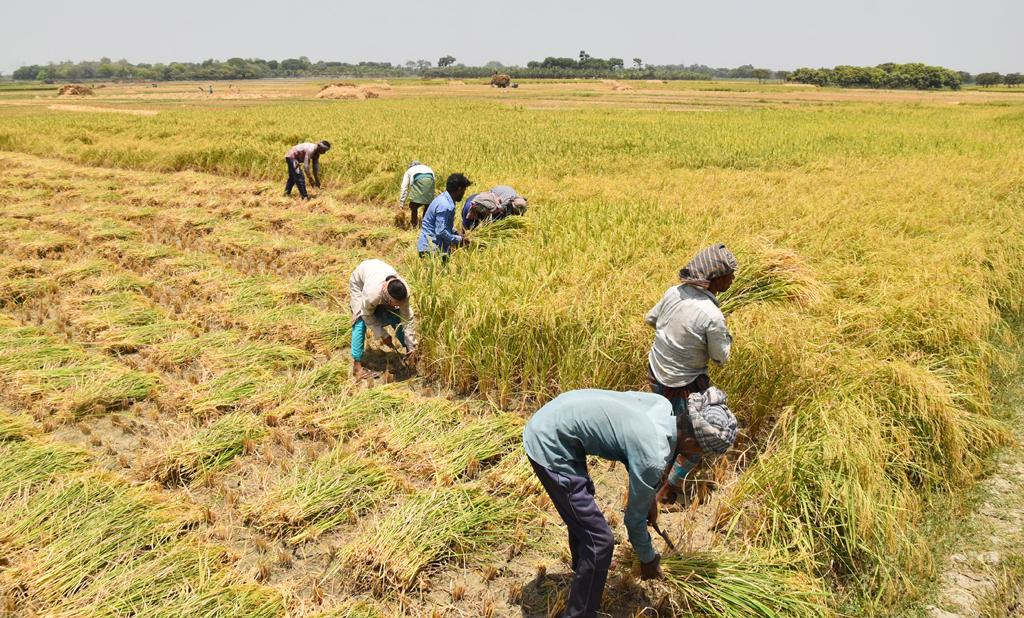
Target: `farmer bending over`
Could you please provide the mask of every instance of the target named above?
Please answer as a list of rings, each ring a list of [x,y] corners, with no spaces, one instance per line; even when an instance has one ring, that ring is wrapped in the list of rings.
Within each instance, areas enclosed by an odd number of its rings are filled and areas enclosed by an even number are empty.
[[[542,407],[529,421],[523,433],[524,447],[534,471],[568,529],[573,578],[563,618],[593,617],[598,610],[613,553],[614,537],[594,498],[594,485],[587,472],[586,456],[596,456],[625,464],[629,477],[629,496],[623,521],[631,544],[641,564],[642,579],[661,577],[660,556],[655,552],[647,527],[647,523],[656,524],[658,512],[656,496],[677,453],[689,457],[710,446],[717,452],[725,452],[735,439],[736,423],[731,413],[702,417],[690,423],[682,416],[674,416],[671,405],[664,397],[651,393],[596,390],[578,390],[562,394]],[[695,435],[692,428],[699,426],[704,433]]]
[[[439,253],[445,258],[454,246],[466,244],[469,240],[454,231],[455,203],[463,199],[467,187],[471,185],[470,180],[460,173],[454,173],[446,179],[446,191],[432,201],[425,212],[422,221],[417,247],[420,257],[424,257]]]
[[[409,205],[411,216],[411,228],[415,228],[418,224],[418,208],[426,209],[435,197],[435,177],[432,169],[416,160],[414,160],[403,175],[400,192],[399,208],[403,208],[407,198],[409,199]]]
[[[527,206],[527,199],[516,192],[510,185],[499,185],[488,191],[470,195],[466,200],[461,213],[461,218],[464,230],[468,231],[473,229],[485,221],[502,219],[509,216],[526,214]]]
[[[723,365],[728,359],[732,339],[716,296],[731,287],[737,267],[736,257],[722,244],[716,244],[701,250],[679,274],[682,283],[669,289],[662,298],[647,314],[645,320],[655,331],[655,337],[649,354],[648,379],[652,391],[670,400],[676,415],[685,411],[687,398],[693,393],[705,392],[710,386],[707,369],[709,359]]]
[[[414,318],[409,299],[410,293],[409,286],[389,264],[377,259],[370,259],[359,264],[352,274],[350,280],[350,306],[353,316],[351,343],[351,351],[353,359],[353,375],[359,378],[368,374],[361,365],[365,346],[365,334],[368,327],[384,344],[397,349],[391,336],[384,331],[385,326],[395,327],[395,333],[398,340],[406,349],[409,355],[414,359],[416,342]]]
[[[308,200],[305,179],[303,175],[303,169],[313,187],[320,188],[319,165],[319,158],[321,154],[325,153],[331,148],[331,144],[325,139],[316,144],[310,143],[301,143],[294,146],[287,152],[285,158],[288,168],[288,178],[285,189],[285,195],[290,197],[293,186],[297,186],[302,199]],[[312,163],[312,175],[310,169]]]

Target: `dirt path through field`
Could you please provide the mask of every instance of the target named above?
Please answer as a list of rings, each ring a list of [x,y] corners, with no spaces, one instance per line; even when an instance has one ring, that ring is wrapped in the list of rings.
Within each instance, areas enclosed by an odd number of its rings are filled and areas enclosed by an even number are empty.
[[[964,529],[946,561],[940,576],[939,592],[933,605],[926,608],[926,615],[931,618],[1024,616],[1024,478],[1024,402],[1024,386],[1016,384],[1012,398],[1014,413],[1010,420],[1017,442],[998,455],[992,474],[981,482],[977,490],[978,497],[974,511],[963,525]]]

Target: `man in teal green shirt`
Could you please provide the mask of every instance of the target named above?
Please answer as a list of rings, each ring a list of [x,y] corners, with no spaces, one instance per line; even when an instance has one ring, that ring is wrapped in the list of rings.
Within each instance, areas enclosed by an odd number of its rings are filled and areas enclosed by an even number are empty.
[[[647,530],[648,522],[655,523],[657,518],[656,496],[676,456],[692,457],[701,453],[722,453],[735,441],[736,421],[722,401],[713,414],[705,415],[706,407],[693,412],[702,416],[696,419],[673,415],[672,404],[662,396],[643,392],[621,392],[587,389],[564,393],[543,406],[529,421],[523,433],[524,447],[535,472],[568,528],[574,577],[563,618],[594,617],[599,606],[612,557],[614,541],[612,533],[594,498],[594,487],[587,471],[586,456],[596,456],[625,464],[629,478],[629,496],[623,521],[630,541],[641,564],[641,575],[645,580],[661,576],[660,561]]]

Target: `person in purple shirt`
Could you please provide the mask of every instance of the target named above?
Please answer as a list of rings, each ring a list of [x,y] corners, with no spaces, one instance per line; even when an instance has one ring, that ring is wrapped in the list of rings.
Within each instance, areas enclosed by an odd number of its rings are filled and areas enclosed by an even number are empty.
[[[461,173],[456,173],[449,176],[446,181],[446,191],[432,201],[423,215],[420,234],[416,246],[421,258],[439,253],[446,259],[453,246],[468,244],[468,239],[456,233],[454,229],[456,210],[455,204],[463,199],[467,188],[471,185],[471,181]]]
[[[331,148],[330,142],[323,140],[316,144],[310,143],[301,143],[294,146],[287,152],[285,159],[288,169],[288,178],[285,189],[285,195],[290,197],[293,186],[297,186],[302,199],[306,200],[310,199],[307,193],[304,174],[310,178],[312,186],[320,188],[319,165],[319,157]],[[312,163],[312,174],[310,167]]]

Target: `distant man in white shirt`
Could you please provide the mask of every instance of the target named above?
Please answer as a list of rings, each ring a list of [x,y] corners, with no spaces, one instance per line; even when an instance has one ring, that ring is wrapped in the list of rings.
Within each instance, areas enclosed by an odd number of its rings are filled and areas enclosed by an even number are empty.
[[[418,208],[426,209],[435,197],[435,176],[433,170],[428,166],[414,160],[403,175],[400,191],[399,208],[403,208],[408,198],[411,217],[411,228],[415,229],[418,224]]]
[[[687,398],[693,393],[703,393],[711,386],[707,373],[708,360],[722,365],[728,360],[732,339],[716,296],[727,290],[733,282],[737,264],[735,256],[722,244],[715,244],[700,251],[687,266],[679,272],[681,284],[670,288],[663,297],[648,313],[644,321],[655,330],[655,338],[649,356],[648,376],[651,390],[669,399],[677,415],[685,411]]]
[[[368,375],[361,365],[365,348],[365,336],[367,328],[386,345],[397,349],[391,336],[384,331],[385,326],[394,327],[396,339],[406,348],[408,354],[415,359],[416,338],[414,318],[410,302],[411,291],[408,285],[389,264],[377,259],[369,259],[359,264],[352,274],[350,280],[350,308],[352,312],[352,326],[351,349],[353,361],[353,375],[358,378]]]

